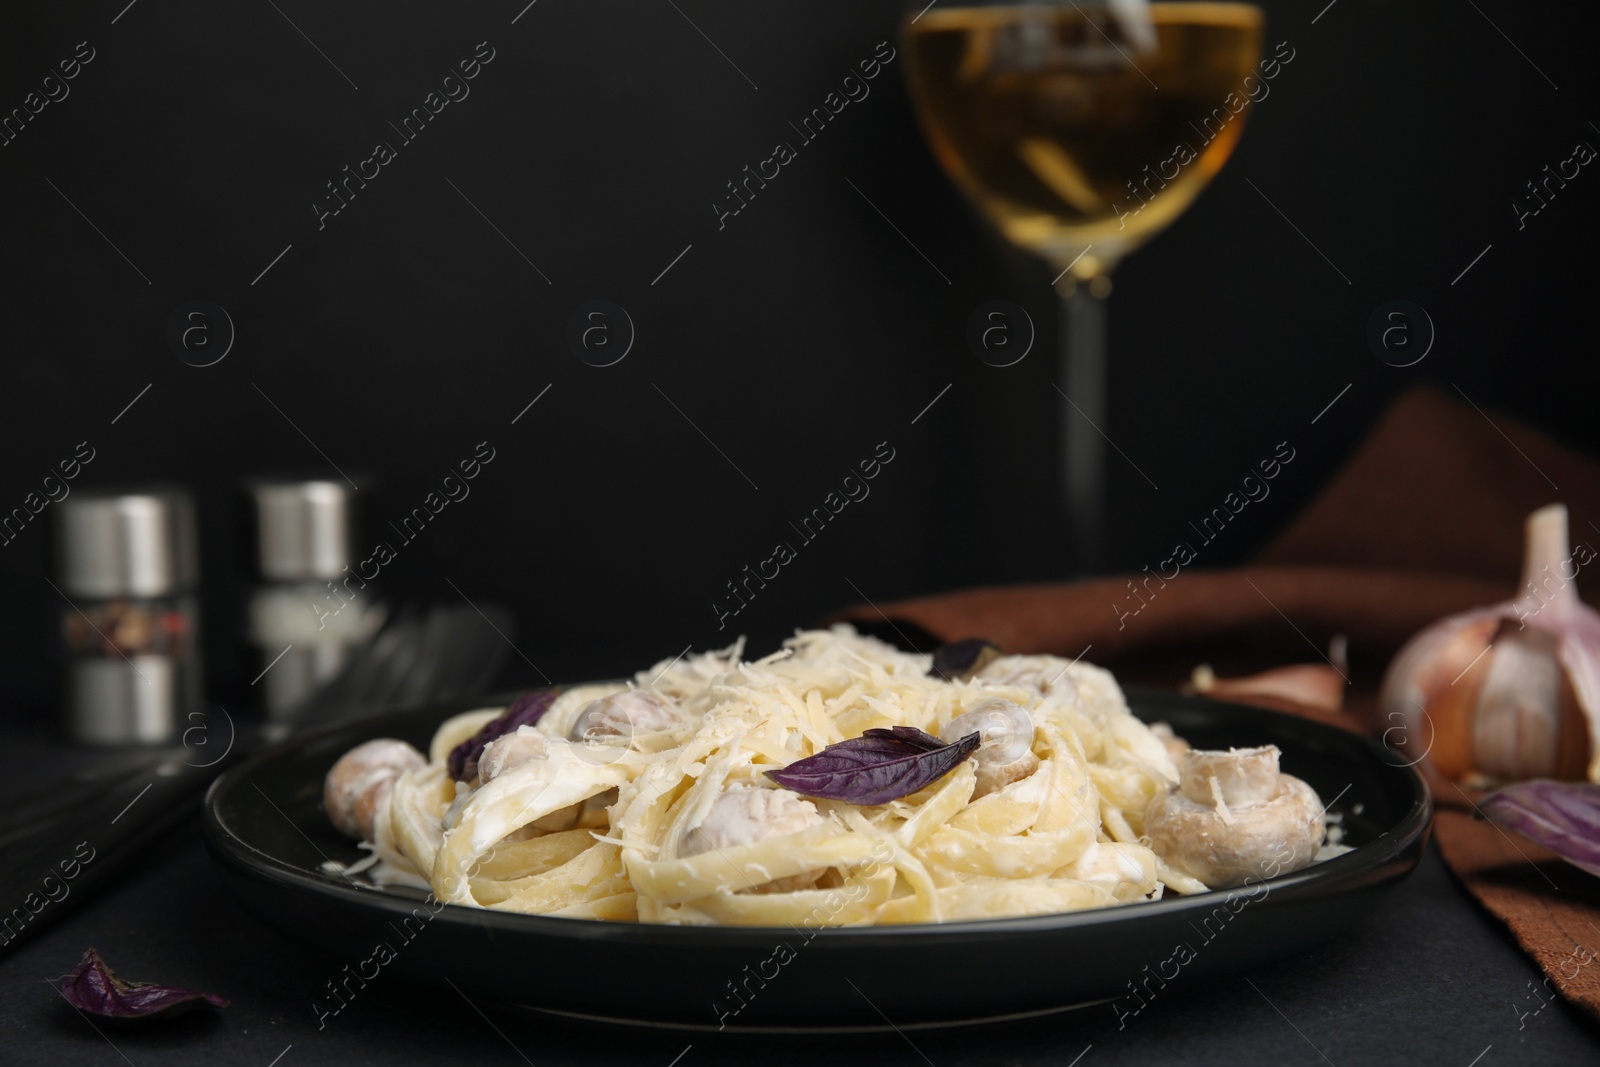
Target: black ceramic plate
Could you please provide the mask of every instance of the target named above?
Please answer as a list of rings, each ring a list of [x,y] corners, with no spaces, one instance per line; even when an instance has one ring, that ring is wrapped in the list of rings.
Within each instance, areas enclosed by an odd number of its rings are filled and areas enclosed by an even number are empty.
[[[1425,842],[1432,807],[1422,779],[1390,751],[1354,734],[1292,716],[1137,689],[1128,694],[1134,712],[1147,721],[1164,720],[1199,748],[1277,744],[1285,771],[1306,779],[1341,817],[1352,852],[1252,887],[1067,914],[909,926],[830,929],[679,927],[552,918],[454,906],[424,906],[422,892],[368,888],[322,871],[323,860],[353,862],[365,855],[331,828],[321,807],[322,779],[339,754],[377,735],[403,738],[423,748],[443,718],[486,701],[416,708],[294,739],[225,773],[207,793],[204,822],[207,843],[251,909],[283,933],[331,956],[333,981],[354,990],[381,972],[443,987],[447,980],[471,998],[573,1014],[672,1025],[754,1028],[835,1028],[932,1025],[1049,1011],[1109,999],[1117,1012],[1133,1011],[1165,982],[1194,980],[1248,968],[1341,933],[1416,865]]]

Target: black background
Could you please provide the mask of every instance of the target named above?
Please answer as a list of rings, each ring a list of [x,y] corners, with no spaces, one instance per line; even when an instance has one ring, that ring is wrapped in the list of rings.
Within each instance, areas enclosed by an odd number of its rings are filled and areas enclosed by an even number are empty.
[[[97,456],[76,485],[161,479],[191,485],[201,499],[209,662],[216,693],[250,677],[235,641],[244,563],[233,494],[242,477],[270,471],[349,476],[372,494],[376,522],[402,516],[484,440],[497,458],[373,584],[385,598],[501,602],[516,611],[519,649],[553,679],[620,672],[746,631],[759,649],[842,605],[983,583],[1065,577],[1073,568],[1054,502],[1056,312],[1049,269],[1001,243],[938,171],[912,121],[899,58],[720,232],[711,201],[897,29],[895,3],[538,0],[467,4],[108,2],[7,5],[0,107],[9,111],[84,40],[95,59],[0,153],[6,354],[0,369],[0,510],[10,510],[84,439]],[[1401,5],[1339,0],[1331,7],[1268,3],[1268,47],[1287,40],[1296,53],[1250,118],[1236,157],[1185,217],[1120,268],[1111,305],[1111,437],[1159,488],[1111,454],[1112,568],[1148,563],[1282,439],[1301,457],[1203,561],[1211,566],[1247,557],[1320,486],[1398,389],[1426,379],[1596,450],[1590,322],[1596,177],[1586,169],[1519,232],[1511,199],[1594,129],[1593,8],[1436,0]],[[0,692],[11,715],[48,719],[54,688],[47,510],[0,552]],[[722,632],[711,603],[884,440],[895,461]],[[311,206],[344,165],[353,165],[483,40],[495,60],[323,230]],[[1040,329],[1033,354],[1004,370],[977,361],[963,339],[971,310],[995,297],[1023,305]],[[1428,359],[1404,371],[1381,364],[1362,339],[1373,309],[1398,297],[1426,307],[1439,337]],[[579,363],[563,341],[569,315],[595,297],[624,305],[639,335],[629,357],[608,369]],[[238,328],[233,351],[214,367],[188,367],[164,342],[172,309],[194,298],[222,304]],[[507,682],[535,679],[515,655]]]

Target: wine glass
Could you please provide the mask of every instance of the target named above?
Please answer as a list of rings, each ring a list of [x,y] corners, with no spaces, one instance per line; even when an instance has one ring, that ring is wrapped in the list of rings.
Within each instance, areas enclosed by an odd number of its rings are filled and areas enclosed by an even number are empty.
[[[1008,240],[1048,261],[1062,302],[1059,442],[1063,496],[1081,570],[1093,570],[1101,561],[1104,518],[1106,391],[1104,304],[1116,263],[1179,216],[1223,165],[1241,133],[1248,106],[1258,91],[1263,12],[1251,3],[1090,0],[941,4],[911,0],[902,29],[908,82],[923,131],[942,168]]]

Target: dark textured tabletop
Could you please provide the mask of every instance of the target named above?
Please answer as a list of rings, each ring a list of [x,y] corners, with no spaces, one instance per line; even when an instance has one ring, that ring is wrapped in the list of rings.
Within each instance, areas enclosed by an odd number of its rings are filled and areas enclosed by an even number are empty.
[[[1431,845],[1419,869],[1362,923],[1342,937],[1246,974],[1208,982],[1174,982],[1123,1027],[1107,1004],[1020,1022],[851,1036],[760,1036],[595,1025],[502,1010],[392,979],[372,983],[321,1028],[312,1006],[328,962],[268,930],[243,908],[204,849],[195,817],[153,847],[118,880],[0,958],[0,1064],[235,1064],[275,1067],[362,1064],[634,1064],[687,1067],[725,1063],[1003,1065],[1212,1064],[1441,1064],[1459,1067],[1600,1062],[1600,1028],[1540,985],[1542,976],[1497,921],[1480,910],[1449,873]],[[109,1026],[78,1013],[49,985],[93,945],[127,978],[159,981],[221,994],[230,1007],[142,1025]],[[17,746],[9,746],[0,770],[17,771]]]

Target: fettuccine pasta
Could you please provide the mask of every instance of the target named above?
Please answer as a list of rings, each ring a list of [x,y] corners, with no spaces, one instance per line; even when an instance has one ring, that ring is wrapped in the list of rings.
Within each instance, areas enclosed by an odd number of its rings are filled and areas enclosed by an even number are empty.
[[[742,645],[656,664],[627,683],[582,686],[560,692],[536,721],[487,744],[471,780],[453,781],[450,754],[497,720],[504,708],[455,715],[439,727],[426,755],[397,776],[370,823],[375,879],[424,886],[446,903],[514,912],[669,924],[842,925],[938,922],[1097,908],[1207,889],[1199,880],[1164,863],[1144,836],[1145,810],[1180,779],[1169,743],[1132,715],[1112,675],[1098,667],[1048,656],[1000,656],[955,682],[930,674],[930,656],[902,652],[843,627],[797,633],[776,655],[745,662]],[[768,775],[870,730],[909,726],[936,737],[964,714],[992,706],[1022,709],[1023,737],[983,737],[981,748],[936,779],[885,803],[859,804],[782,788]],[[615,728],[596,734],[584,726],[601,708],[645,709],[607,720]],[[1012,753],[997,773],[985,755],[1008,743]]]

